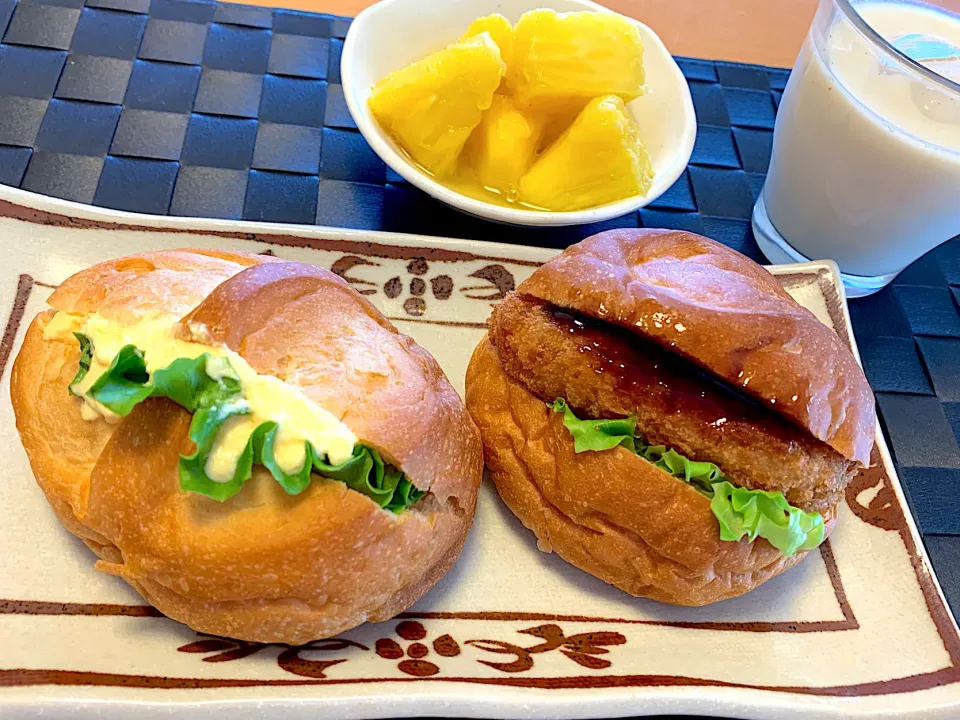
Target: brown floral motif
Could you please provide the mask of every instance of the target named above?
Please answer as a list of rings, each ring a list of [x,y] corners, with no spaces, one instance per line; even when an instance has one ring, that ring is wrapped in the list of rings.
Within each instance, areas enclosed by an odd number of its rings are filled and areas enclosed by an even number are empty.
[[[426,312],[428,295],[439,301],[451,299],[456,285],[451,275],[441,274],[428,278],[430,271],[429,263],[423,258],[415,258],[407,263],[406,270],[410,277],[406,280],[400,276],[391,277],[382,286],[383,294],[390,299],[398,299],[405,291],[409,293],[402,306],[406,314],[415,317],[420,317]],[[467,298],[488,301],[502,300],[515,286],[515,279],[512,273],[500,264],[490,264],[472,273],[468,276],[486,283],[465,287],[461,290]],[[380,267],[381,263],[356,255],[344,255],[332,264],[331,270],[356,288],[361,294],[372,295],[378,293],[378,284],[351,274],[352,269],[365,266]]]
[[[248,657],[270,646],[275,646],[285,648],[277,657],[278,666],[285,671],[299,676],[322,679],[326,677],[325,670],[335,665],[346,662],[349,658],[340,658],[325,660],[310,658],[310,654],[342,651],[352,647],[367,651],[368,647],[350,640],[337,638],[313,641],[304,645],[295,647],[276,643],[265,643],[241,641],[213,636],[179,647],[178,652],[204,654],[217,653],[203,658],[203,662],[227,662]]]
[[[845,497],[849,508],[862,520],[868,524],[886,530],[900,530],[904,523],[903,514],[880,456],[875,450],[871,458],[871,466],[860,471],[848,485],[845,491]],[[865,505],[860,501],[861,496],[872,489],[877,489],[872,497]]]
[[[410,279],[408,284],[410,296],[404,301],[403,306],[405,313],[417,317],[424,315],[427,306],[424,297],[427,291],[427,283],[424,277],[429,271],[429,265],[424,258],[415,258],[408,263],[406,267],[408,274],[415,276]],[[430,280],[430,288],[434,297],[439,300],[446,300],[451,297],[454,285],[452,278],[448,275],[438,275]],[[399,298],[403,291],[403,280],[398,276],[390,279],[384,284],[384,294],[391,299]]]
[[[217,662],[227,662],[241,659],[253,655],[269,645],[265,643],[241,641],[213,636],[208,636],[208,639],[200,640],[177,648],[179,652],[204,654],[215,653],[217,654],[202,658],[204,662],[212,663]]]
[[[348,274],[351,269],[358,266],[378,266],[380,264],[358,256],[346,255],[335,261],[330,270],[349,283],[354,286],[361,286],[356,288],[361,295],[371,295],[377,293],[376,284],[370,281],[359,278],[353,277]]]
[[[504,299],[508,293],[515,289],[515,277],[502,264],[494,264],[483,267],[468,276],[486,281],[490,284],[464,288],[463,291],[467,298],[491,301],[496,301]],[[476,291],[489,291],[487,295],[470,295],[466,293]]]
[[[610,667],[612,663],[608,660],[596,656],[609,653],[605,646],[621,645],[626,642],[625,636],[616,632],[592,632],[566,636],[557,624],[546,624],[518,631],[541,639],[543,642],[527,647],[496,640],[467,640],[467,644],[489,652],[514,656],[513,661],[501,663],[483,660],[478,661],[500,671],[511,673],[526,672],[534,667],[533,655],[558,650],[565,656],[574,662],[589,669],[597,670]]]
[[[526,647],[504,641],[484,639],[468,640],[465,644],[491,653],[512,656],[512,660],[501,662],[482,660],[477,661],[505,673],[527,672],[534,667],[534,655],[556,650],[577,664],[595,670],[608,668],[613,663],[599,656],[609,653],[607,646],[623,645],[627,640],[621,633],[607,631],[583,633],[567,636],[557,624],[545,624],[518,631],[524,634],[539,638],[542,642]],[[369,651],[365,645],[343,638],[333,638],[314,641],[297,647],[274,643],[247,642],[214,636],[201,635],[201,639],[178,648],[179,652],[208,655],[202,661],[212,663],[233,661],[251,656],[270,646],[282,648],[277,658],[277,665],[286,672],[303,677],[324,679],[328,668],[348,661],[347,656],[324,659],[312,657],[317,654],[334,653],[353,648]],[[444,659],[461,655],[461,645],[448,633],[429,641],[426,627],[416,620],[404,620],[397,624],[395,631],[399,641],[390,636],[376,640],[374,650],[380,658],[397,662],[397,668],[407,675],[424,678],[437,675],[442,669],[429,658],[434,655]]]
[[[400,638],[410,642],[405,651],[401,644],[392,638],[379,638],[375,644],[375,651],[379,657],[390,660],[399,660],[398,669],[406,674],[416,677],[427,677],[435,675],[441,671],[438,665],[425,659],[430,653],[430,649],[423,641],[427,636],[427,631],[421,622],[406,620],[398,624],[395,631]],[[445,634],[433,640],[432,646],[437,655],[444,657],[452,657],[461,654],[460,646],[452,636]]]

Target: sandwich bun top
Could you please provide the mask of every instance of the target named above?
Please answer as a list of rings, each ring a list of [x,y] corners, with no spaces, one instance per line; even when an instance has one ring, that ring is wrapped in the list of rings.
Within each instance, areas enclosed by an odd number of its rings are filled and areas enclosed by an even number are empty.
[[[872,390],[852,353],[843,345],[836,333],[791,298],[770,273],[744,256],[702,236],[683,231],[618,229],[597,234],[571,247],[535,271],[516,290],[560,307],[616,325],[667,347],[806,430],[845,457],[867,466],[874,441],[876,418]]]
[[[440,502],[463,492],[464,469],[480,462],[477,433],[459,398],[433,357],[397,329],[368,301],[337,275],[314,265],[280,262],[252,267],[218,286],[180,323],[184,330],[199,323],[212,341],[240,353],[257,373],[273,375],[294,386],[321,407],[336,415],[362,440],[404,471],[419,490],[430,490]]]
[[[282,261],[276,257],[220,250],[198,249],[149,252],[106,261],[80,271],[62,282],[48,299],[48,305],[55,310],[79,314],[98,313],[120,322],[129,323],[151,312],[182,316],[200,303],[216,286],[248,267]]]

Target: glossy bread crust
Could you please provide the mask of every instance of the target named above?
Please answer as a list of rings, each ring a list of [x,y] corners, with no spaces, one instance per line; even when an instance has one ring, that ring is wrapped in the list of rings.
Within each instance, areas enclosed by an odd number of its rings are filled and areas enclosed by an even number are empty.
[[[672,230],[621,229],[600,233],[572,246],[537,270],[516,289],[520,292],[617,326],[669,348],[773,409],[849,459],[867,466],[874,442],[876,419],[873,394],[857,361],[832,330],[792,299],[766,270],[744,256],[716,242],[692,233]]]
[[[179,489],[177,455],[191,451],[188,412],[164,398],[147,400],[116,425],[81,420],[78,400],[67,391],[80,359],[76,343],[42,337],[53,309],[34,318],[13,368],[11,391],[18,427],[37,480],[62,523],[99,554],[98,569],[121,576],[162,612],[200,631],[254,641],[300,643],[336,634],[367,621],[385,620],[411,605],[447,571],[458,555],[472,521],[482,467],[478,432],[434,359],[391,325],[375,308],[332,273],[310,266],[240,253],[182,251],[145,254],[97,265],[70,278],[49,298],[54,310],[105,314],[126,322],[151,313],[166,312],[208,325],[209,333],[241,354],[257,371],[283,378],[342,419],[360,439],[402,468],[418,487],[431,492],[413,508],[396,516],[342,484],[317,477],[301,495],[288,497],[261,467],[237,495],[223,503]]]
[[[356,435],[405,471],[415,485],[444,502],[463,493],[464,468],[480,462],[477,433],[458,396],[432,356],[395,328],[369,301],[328,270],[301,263],[271,263],[249,269],[218,286],[182,323],[204,325],[212,340],[241,354],[258,373],[271,374],[298,388],[312,400],[344,421]],[[464,457],[466,450],[476,451],[473,456]]]
[[[785,557],[766,540],[723,542],[707,496],[624,448],[575,454],[573,438],[547,403],[562,396],[583,419],[636,416],[638,433],[648,442],[673,448],[691,459],[715,463],[738,487],[781,492],[799,508],[822,514],[828,533],[832,530],[843,491],[858,463],[868,461],[875,429],[873,396],[855,359],[833,332],[788,296],[767,271],[736,252],[692,233],[654,230],[614,230],[588,238],[540,267],[492,312],[488,335],[475,350],[466,375],[466,404],[481,430],[486,462],[501,497],[544,546],[580,568],[632,594],[674,604],[698,606],[741,595],[799,562],[806,553]]]

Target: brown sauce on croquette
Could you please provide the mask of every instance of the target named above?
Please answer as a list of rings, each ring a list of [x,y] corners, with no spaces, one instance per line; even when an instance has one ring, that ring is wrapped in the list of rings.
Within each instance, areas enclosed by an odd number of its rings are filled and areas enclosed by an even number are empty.
[[[596,374],[605,374],[614,378],[617,390],[631,396],[638,392],[653,391],[663,395],[663,409],[664,413],[681,414],[695,403],[701,416],[722,432],[725,424],[733,421],[752,420],[757,414],[770,412],[758,402],[740,393],[734,388],[710,375],[689,361],[653,342],[636,336],[599,320],[575,314],[552,306],[548,312],[554,324],[574,340],[580,353],[590,359]]]

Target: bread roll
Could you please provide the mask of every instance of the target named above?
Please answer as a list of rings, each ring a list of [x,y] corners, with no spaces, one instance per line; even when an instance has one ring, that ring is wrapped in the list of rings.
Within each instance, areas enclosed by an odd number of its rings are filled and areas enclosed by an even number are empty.
[[[163,613],[203,632],[253,641],[299,643],[335,635],[362,623],[388,619],[419,599],[455,562],[473,519],[482,463],[478,434],[459,398],[432,357],[389,323],[378,310],[337,276],[313,266],[239,253],[188,250],[145,254],[96,265],[64,281],[29,328],[12,373],[11,392],[19,430],[37,480],[64,526],[82,539],[99,555],[98,569],[122,577]],[[181,318],[175,329],[181,339],[194,339],[201,330],[204,343],[234,351],[260,375],[278,378],[347,426],[356,438],[402,472],[425,495],[410,508],[394,513],[340,482],[314,474],[307,489],[289,496],[260,464],[239,492],[223,502],[181,488],[177,473],[180,456],[192,452],[190,412],[167,398],[147,398],[116,423],[81,418],[81,400],[69,391],[80,360],[79,344],[70,335],[44,333],[56,311],[100,317],[126,326],[160,314]]]
[[[471,357],[466,380],[466,403],[481,431],[486,462],[501,497],[541,544],[574,565],[630,593],[672,604],[698,606],[743,594],[801,561],[808,549],[781,550],[762,536],[724,539],[711,500],[717,494],[665,471],[624,446],[578,452],[563,415],[547,406],[559,397],[584,421],[632,417],[639,444],[664,446],[695,462],[709,463],[739,491],[763,498],[772,493],[791,503],[791,513],[822,522],[820,541],[832,531],[844,488],[858,464],[869,459],[875,424],[872,393],[855,359],[833,332],[788,296],[767,271],[732,250],[692,233],[650,230],[615,230],[590,237],[539,268],[494,310],[489,332]]]

